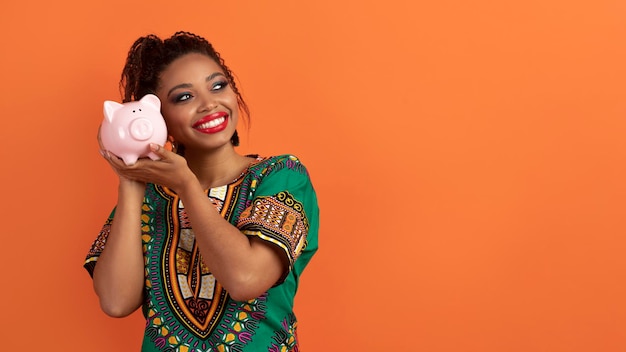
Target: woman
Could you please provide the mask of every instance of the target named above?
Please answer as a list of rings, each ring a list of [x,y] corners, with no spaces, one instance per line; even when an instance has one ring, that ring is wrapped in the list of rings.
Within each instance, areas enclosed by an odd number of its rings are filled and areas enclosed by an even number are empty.
[[[171,151],[157,144],[149,147],[161,160],[141,159],[131,167],[104,149],[102,154],[119,177],[117,205],[95,241],[86,259],[85,267],[93,277],[94,288],[104,312],[113,317],[125,317],[141,306],[147,321],[142,351],[297,351],[296,321],[293,311],[293,301],[301,273],[317,249],[318,213],[317,199],[307,171],[296,157],[289,155],[269,157],[239,155],[235,150],[238,140],[236,128],[241,112],[247,117],[248,110],[236,86],[231,72],[209,42],[191,33],[179,32],[164,41],[153,35],[139,38],[130,49],[120,84],[125,102],[139,99],[150,92],[159,97],[173,147]]]

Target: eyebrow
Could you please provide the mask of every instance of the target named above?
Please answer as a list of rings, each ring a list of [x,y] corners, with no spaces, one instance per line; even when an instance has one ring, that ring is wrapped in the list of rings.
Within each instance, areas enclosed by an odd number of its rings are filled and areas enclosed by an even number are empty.
[[[171,88],[168,92],[167,96],[171,96],[170,95],[174,90],[182,88],[191,88],[193,84],[187,83],[182,83]],[[219,76],[221,76],[225,77],[224,73],[219,72],[215,72],[210,75],[206,77],[205,81],[208,82]]]

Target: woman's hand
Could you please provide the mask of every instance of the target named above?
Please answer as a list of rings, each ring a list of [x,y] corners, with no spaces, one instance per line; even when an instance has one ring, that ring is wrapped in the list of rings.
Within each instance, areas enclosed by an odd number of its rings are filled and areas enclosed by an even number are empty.
[[[124,177],[123,175],[119,174],[114,166],[111,162],[112,156],[111,158],[112,153],[108,152],[103,145],[101,138],[101,124],[98,129],[97,138],[100,153],[111,165],[114,171],[115,171],[119,178],[120,183],[120,187],[127,186],[137,190],[139,192],[145,189],[145,183],[129,179]],[[118,159],[114,155],[113,158]]]
[[[101,138],[101,126],[99,126],[97,137],[101,155],[105,158],[119,177],[121,183],[149,183],[160,184],[176,191],[187,179],[187,177],[195,177],[187,165],[186,160],[182,157],[156,144],[150,144],[151,151],[159,156],[160,160],[154,161],[148,158],[141,158],[133,165],[126,165],[123,160],[104,148]]]
[[[115,171],[121,178],[144,183],[152,183],[164,186],[174,190],[178,190],[184,185],[196,177],[189,168],[185,159],[181,156],[168,150],[162,146],[151,143],[150,146],[151,151],[159,156],[160,160],[152,160],[148,158],[144,158],[138,159],[136,163],[132,165],[126,165],[123,160],[108,151],[103,151],[103,155]]]

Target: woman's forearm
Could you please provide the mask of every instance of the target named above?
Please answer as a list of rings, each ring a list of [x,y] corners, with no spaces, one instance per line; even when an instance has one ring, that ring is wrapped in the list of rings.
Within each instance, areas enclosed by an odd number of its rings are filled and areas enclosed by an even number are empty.
[[[144,281],[144,262],[141,235],[141,210],[146,184],[121,180],[118,192],[118,201],[110,232],[104,248],[96,264],[93,277],[95,290],[100,300],[100,305],[105,313],[114,317],[121,317],[129,315],[142,304]]]
[[[221,217],[210,200],[204,193],[199,184],[190,183],[179,192],[192,226],[203,260],[217,280],[228,291],[232,298],[242,301],[255,298],[270,288],[279,280],[287,266],[286,256],[279,248],[259,239],[251,238],[245,235],[237,228]]]

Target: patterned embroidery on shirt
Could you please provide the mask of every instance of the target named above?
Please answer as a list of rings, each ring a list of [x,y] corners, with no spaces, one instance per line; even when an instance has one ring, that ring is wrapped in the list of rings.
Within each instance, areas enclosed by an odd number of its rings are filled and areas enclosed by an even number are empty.
[[[153,307],[148,310],[146,335],[161,351],[204,352],[218,351],[229,352],[237,352],[242,351],[243,347],[251,341],[255,331],[259,326],[259,322],[265,318],[267,293],[257,298],[246,302],[237,302],[230,300],[226,308],[223,318],[209,337],[205,339],[199,339],[187,333],[179,334],[175,333],[179,329],[167,315],[163,315]]]
[[[306,236],[309,226],[302,204],[293,197],[289,192],[283,191],[274,196],[266,197],[257,197],[251,206],[243,211],[237,225],[246,235],[255,235],[278,245],[284,249],[288,254],[292,263],[298,256],[306,244]]]
[[[215,279],[201,256],[185,210],[177,195],[158,186],[148,192],[157,192],[158,196],[147,197],[142,218],[144,247],[146,262],[146,296],[153,298],[147,302],[146,313],[147,322],[146,335],[161,351],[240,351],[251,339],[259,325],[259,321],[265,318],[267,294],[247,302],[236,302],[229,298],[227,292]],[[213,202],[217,210],[228,216],[233,205],[230,201],[237,198],[233,195],[238,188],[236,182],[232,188],[219,195],[212,191],[208,196],[217,200]],[[166,208],[170,218],[166,219],[155,209]],[[156,199],[160,204],[152,203]],[[220,204],[226,207],[221,209]]]
[[[261,183],[265,176],[273,172],[279,171],[285,168],[308,176],[308,171],[300,162],[298,158],[292,155],[284,155],[279,157],[268,159],[263,162],[257,164],[250,167],[250,174],[254,176],[250,183],[243,183],[241,189],[241,194],[246,195],[247,200],[238,205],[237,210],[239,213],[251,205],[254,198],[254,194],[258,185]],[[259,161],[263,159],[256,159]]]
[[[293,313],[283,320],[281,324],[282,330],[277,331],[272,338],[273,342],[268,348],[268,352],[298,352],[299,350],[297,335],[297,322],[294,314]]]
[[[93,276],[93,271],[99,256],[104,248],[110,232],[112,219],[108,218],[98,235],[96,239],[93,243],[87,255],[84,265],[90,275]]]

